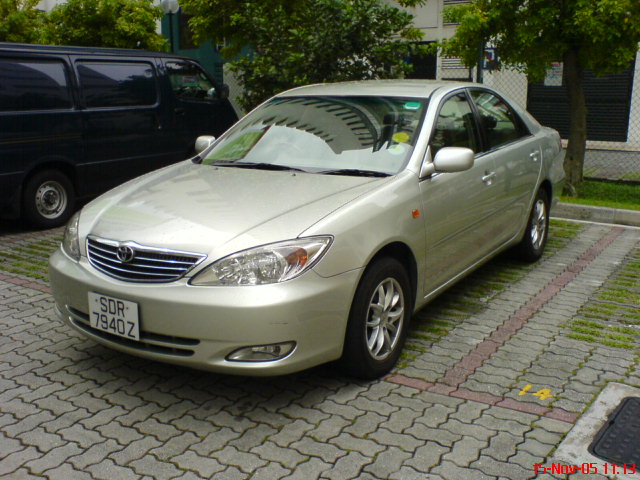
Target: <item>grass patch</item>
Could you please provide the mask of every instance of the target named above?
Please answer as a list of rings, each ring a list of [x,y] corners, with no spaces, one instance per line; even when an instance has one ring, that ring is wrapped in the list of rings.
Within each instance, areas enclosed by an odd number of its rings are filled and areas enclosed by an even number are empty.
[[[577,196],[573,197],[564,195],[559,199],[563,202],[596,206],[636,210],[640,210],[640,185],[622,183],[587,180],[582,183],[577,189]]]
[[[58,246],[63,236],[57,235],[27,244],[19,244],[0,251],[0,270],[11,273],[28,277],[48,283],[48,258]]]
[[[595,292],[589,304],[582,307],[577,316],[565,326],[569,328],[568,337],[592,343],[597,343],[615,348],[630,349],[636,349],[640,344],[640,313],[637,306],[640,302],[640,249],[635,249],[626,260],[621,269],[615,274],[613,278]]]
[[[591,343],[599,343],[606,346],[614,348],[627,349],[632,349],[636,348],[635,345],[627,343],[611,340],[598,338],[591,335],[584,334],[578,333],[569,333],[567,337],[578,340],[585,341]]]

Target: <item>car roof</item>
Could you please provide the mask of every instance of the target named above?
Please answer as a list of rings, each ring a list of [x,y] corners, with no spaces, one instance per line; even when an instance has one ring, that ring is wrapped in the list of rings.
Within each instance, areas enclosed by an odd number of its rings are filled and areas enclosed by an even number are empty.
[[[362,96],[366,95],[383,96],[429,98],[433,92],[439,89],[449,90],[464,87],[477,86],[478,84],[468,82],[395,79],[397,80],[372,80],[318,84],[300,87],[281,93],[277,97],[284,97],[305,95],[320,96]]]
[[[144,57],[170,57],[183,59],[187,57],[163,52],[150,51],[137,49],[111,48],[95,47],[67,46],[28,44],[17,43],[0,42],[0,51],[9,52],[46,53],[73,55],[94,55],[117,56]]]

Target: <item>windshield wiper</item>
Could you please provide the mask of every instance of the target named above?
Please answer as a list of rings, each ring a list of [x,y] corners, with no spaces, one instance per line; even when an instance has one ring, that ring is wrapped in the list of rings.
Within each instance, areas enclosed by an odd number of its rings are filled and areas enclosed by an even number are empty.
[[[387,173],[378,171],[358,169],[337,169],[335,170],[330,170],[318,172],[318,173],[328,175],[342,175],[353,176],[376,177],[387,177],[391,175]]]
[[[277,164],[273,164],[258,162],[218,162],[210,164],[214,166],[229,167],[233,167],[251,169],[273,170],[276,171],[296,171],[307,172],[304,170],[299,168]]]

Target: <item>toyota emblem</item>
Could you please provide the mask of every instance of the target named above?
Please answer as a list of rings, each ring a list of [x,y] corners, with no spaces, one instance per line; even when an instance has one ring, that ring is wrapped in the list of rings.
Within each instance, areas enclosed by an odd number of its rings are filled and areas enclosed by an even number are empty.
[[[135,251],[129,246],[124,245],[118,247],[116,253],[119,260],[123,263],[129,263],[134,259],[135,255]]]

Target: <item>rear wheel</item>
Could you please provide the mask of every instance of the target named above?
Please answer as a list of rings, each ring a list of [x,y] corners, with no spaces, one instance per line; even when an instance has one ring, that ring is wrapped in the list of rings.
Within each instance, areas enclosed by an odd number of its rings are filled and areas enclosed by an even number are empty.
[[[526,261],[531,262],[537,261],[543,254],[547,241],[549,226],[549,204],[546,192],[543,190],[539,190],[533,204],[527,224],[524,237],[517,247],[518,254],[520,258]]]
[[[72,213],[75,205],[75,194],[70,180],[62,173],[56,170],[43,170],[30,177],[23,188],[23,217],[32,225],[39,228],[51,228],[62,225],[66,222]]]
[[[359,378],[368,379],[377,378],[389,372],[396,362],[400,354],[406,338],[407,327],[412,311],[409,278],[404,268],[397,260],[390,258],[382,258],[369,266],[356,291],[350,313],[341,365],[348,373]]]

